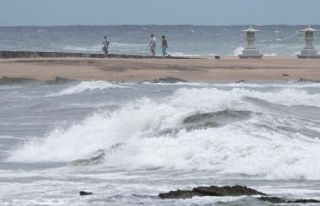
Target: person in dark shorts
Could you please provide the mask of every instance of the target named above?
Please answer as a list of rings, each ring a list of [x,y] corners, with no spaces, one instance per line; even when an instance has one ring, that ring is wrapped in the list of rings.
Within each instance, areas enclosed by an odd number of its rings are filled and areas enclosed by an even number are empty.
[[[168,46],[168,44],[165,36],[163,34],[162,39],[162,49],[163,57],[164,57],[168,56],[167,52]]]

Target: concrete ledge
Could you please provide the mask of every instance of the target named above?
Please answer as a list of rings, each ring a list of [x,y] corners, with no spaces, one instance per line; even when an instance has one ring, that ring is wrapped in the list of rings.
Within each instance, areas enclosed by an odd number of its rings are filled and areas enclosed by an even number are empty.
[[[78,53],[58,52],[43,52],[23,51],[0,51],[0,58],[27,58],[48,57],[76,57],[97,58],[124,58],[145,59],[194,59],[198,59],[200,58],[179,57],[170,56],[166,57],[158,56],[152,56],[134,55],[114,54],[107,54],[109,55],[102,54],[82,53]]]
[[[263,57],[263,55],[250,56],[246,55],[239,55],[239,58],[242,59],[262,59]]]
[[[300,59],[320,59],[320,55],[309,56],[303,55],[298,55],[296,56]]]
[[[185,60],[175,59],[168,59],[164,60],[160,59],[108,58],[85,58],[63,57],[57,57],[53,58],[38,58],[0,59],[0,77],[31,79],[46,81],[53,81],[58,77],[65,79],[89,81],[92,80],[117,81],[131,81],[136,82],[157,80],[155,81],[163,82],[163,78],[169,77],[177,79],[189,81],[235,81],[239,82],[250,81],[274,81],[301,80],[299,79],[318,81],[320,80],[320,59],[310,60],[303,60],[292,57],[266,57],[262,60],[248,59],[240,59],[237,57],[224,57],[220,60],[208,59],[189,59]]]

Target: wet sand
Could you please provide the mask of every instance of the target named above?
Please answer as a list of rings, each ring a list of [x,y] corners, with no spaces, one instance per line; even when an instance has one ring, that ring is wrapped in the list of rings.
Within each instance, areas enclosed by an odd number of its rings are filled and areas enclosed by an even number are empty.
[[[233,57],[224,57],[220,60],[210,59],[142,59],[108,58],[99,59],[87,58],[65,58],[30,58],[8,59],[0,59],[0,77],[17,78],[41,80],[53,80],[57,77],[76,80],[96,80],[119,81],[140,81],[151,80],[166,77],[171,77],[178,78],[190,81],[232,81],[243,80],[247,81],[292,80],[302,79],[313,80],[320,80],[320,60],[300,60],[293,58],[281,57],[267,58],[260,60],[243,60]]]

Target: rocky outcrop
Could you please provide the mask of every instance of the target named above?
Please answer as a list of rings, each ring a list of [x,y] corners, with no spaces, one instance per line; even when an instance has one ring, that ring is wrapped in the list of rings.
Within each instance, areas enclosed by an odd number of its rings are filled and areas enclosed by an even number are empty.
[[[235,81],[235,83],[245,83],[247,81],[243,80],[239,80]]]
[[[248,196],[259,195],[266,196],[266,194],[262,193],[250,188],[236,185],[236,186],[229,187],[231,186],[219,187],[214,186],[208,187],[198,187],[191,190],[182,190],[172,191],[168,193],[163,193],[159,194],[159,197],[165,199],[185,199],[194,197],[215,196]]]
[[[173,191],[166,193],[162,193],[158,196],[163,199],[187,199],[195,197],[203,197],[214,196],[218,197],[225,196],[262,196],[257,198],[258,200],[275,204],[301,204],[316,203],[320,203],[320,200],[310,199],[288,199],[270,196],[266,194],[244,186],[235,185],[237,186],[229,186],[219,187],[215,186],[205,187],[197,187],[191,190],[181,190]]]
[[[306,83],[304,82],[309,83],[311,83],[309,82],[314,83],[320,83],[320,81],[316,80],[308,79],[305,79],[301,78],[296,81],[299,82]]]
[[[79,194],[81,196],[86,196],[93,195],[93,193],[92,192],[80,191]]]
[[[32,81],[34,81],[34,79],[22,78],[16,78],[6,77],[2,77],[0,80],[0,84],[15,84],[26,83]]]
[[[181,83],[181,82],[183,83],[188,82],[186,80],[172,77],[164,77],[166,78],[153,79],[155,80],[151,81],[151,83]]]
[[[54,80],[50,81],[47,81],[48,84],[64,84],[69,83],[73,81],[75,81],[75,80],[64,78],[58,76],[58,78],[57,76]]]
[[[316,203],[320,203],[320,201],[319,200],[311,199],[303,199],[289,200],[281,198],[275,197],[268,197],[267,196],[258,198],[260,201],[268,202],[276,204],[281,204],[285,203],[290,204],[299,203],[299,204]]]

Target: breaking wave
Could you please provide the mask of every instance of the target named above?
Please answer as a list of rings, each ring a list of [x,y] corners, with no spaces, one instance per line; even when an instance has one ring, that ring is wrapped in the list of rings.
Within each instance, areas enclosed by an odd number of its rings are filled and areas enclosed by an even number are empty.
[[[98,44],[94,45],[88,46],[79,46],[69,45],[63,46],[62,50],[64,51],[79,52],[101,52],[102,50],[102,45]]]
[[[110,46],[109,47],[110,51],[115,52],[126,52],[131,53],[136,52],[140,53],[145,50],[148,46],[147,44],[131,43],[124,43],[114,42],[110,42]],[[80,45],[82,46],[71,45],[61,46],[62,51],[77,52],[102,52],[102,44],[94,44],[92,45]]]
[[[184,88],[177,91],[171,96],[156,100],[145,98],[128,103],[116,111],[106,111],[95,114],[81,122],[66,129],[56,129],[43,138],[36,138],[11,153],[7,161],[18,162],[62,162],[80,164],[100,163],[107,167],[116,167],[130,169],[160,168],[165,169],[210,170],[212,174],[235,175],[247,175],[261,178],[274,179],[320,179],[320,149],[319,109],[320,99],[320,94],[310,94],[298,88],[264,92],[253,91],[249,89],[233,89],[229,90],[201,88],[188,89]]]
[[[111,89],[120,88],[128,88],[125,86],[112,84],[108,82],[104,81],[84,81],[74,86],[70,86],[70,87],[63,90],[57,93],[52,94],[49,96],[57,96],[70,95],[77,94],[88,91],[97,90]]]
[[[245,49],[245,48],[241,46],[242,47],[239,47],[233,50],[233,54],[234,56],[238,56],[242,54],[244,49]]]

